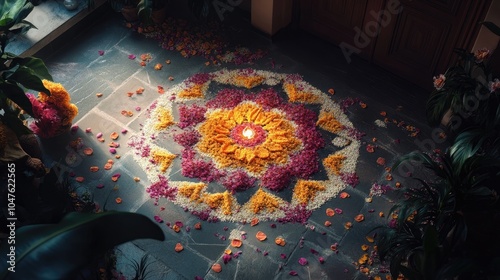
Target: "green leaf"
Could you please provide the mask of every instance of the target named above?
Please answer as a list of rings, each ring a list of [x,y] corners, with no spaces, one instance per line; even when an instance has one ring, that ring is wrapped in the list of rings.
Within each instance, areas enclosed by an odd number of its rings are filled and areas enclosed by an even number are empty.
[[[500,36],[500,27],[493,23],[494,22],[485,21],[480,23],[482,24],[486,27],[492,32],[498,36]]]
[[[42,80],[36,75],[32,69],[24,66],[20,66],[9,78],[9,80],[15,81],[17,83],[22,84],[25,88],[34,90],[47,93],[49,96],[51,92],[47,89],[46,89],[42,82]]]
[[[9,99],[16,104],[30,115],[33,116],[33,112],[32,105],[30,101],[23,90],[17,85],[13,84],[8,81],[1,82],[0,80],[0,98],[2,95]]]
[[[109,211],[97,214],[89,213],[79,213],[75,212],[67,214],[58,224],[32,225],[20,227],[16,232],[16,256],[15,273],[9,274],[7,270],[8,263],[4,261],[0,265],[0,279],[4,279],[10,275],[10,279],[74,279],[71,277],[89,262],[111,248],[120,244],[137,239],[150,238],[163,241],[165,237],[159,226],[145,216],[135,213]],[[9,253],[9,246],[2,246],[0,253],[3,257]]]
[[[13,63],[22,66],[29,68],[33,71],[33,73],[41,79],[46,79],[52,81],[53,79],[48,70],[48,69],[45,64],[41,59],[34,57],[29,57],[23,58],[19,57],[15,57],[14,59],[13,57]]]
[[[27,0],[4,0],[0,9],[0,30],[6,31],[10,28],[15,24],[20,22],[33,10],[34,6]]]

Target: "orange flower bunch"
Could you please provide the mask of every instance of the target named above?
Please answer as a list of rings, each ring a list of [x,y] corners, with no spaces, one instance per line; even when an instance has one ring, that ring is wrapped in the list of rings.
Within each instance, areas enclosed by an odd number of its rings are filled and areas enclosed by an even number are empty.
[[[156,123],[155,121],[155,129],[158,130],[163,130],[174,124],[174,118],[170,110],[168,110],[163,107],[158,107],[156,111],[155,110],[157,121]]]
[[[297,199],[301,204],[307,204],[310,202],[309,201],[313,200],[316,195],[317,191],[323,191],[327,188],[320,182],[316,181],[300,180],[298,180],[293,193],[293,198]]]
[[[321,127],[323,129],[332,133],[336,133],[342,130],[344,127],[334,116],[333,112],[324,111],[322,110],[318,118],[317,125]]]
[[[272,213],[273,212],[277,209],[279,208],[280,203],[277,198],[273,195],[267,193],[261,189],[260,188],[248,202],[251,211],[256,214],[263,210],[267,210],[267,211]]]
[[[259,85],[265,80],[265,78],[261,76],[255,75],[238,75],[234,77],[234,85],[244,87],[249,89]]]
[[[229,215],[233,212],[231,210],[232,204],[232,195],[227,191],[223,192],[225,193],[204,194],[203,199],[203,200],[210,208],[215,209],[220,207],[225,215]]]
[[[318,100],[318,96],[313,94],[309,92],[305,92],[298,89],[296,85],[289,83],[284,83],[283,87],[289,98],[289,101],[292,102],[312,103],[316,103]]]
[[[206,187],[206,183],[184,183],[186,184],[182,184],[178,189],[179,194],[189,198],[191,202],[192,201],[196,201],[201,202],[200,198],[201,196],[202,190]]]
[[[59,83],[52,82],[47,80],[42,80],[43,84],[50,92],[50,96],[49,96],[43,92],[39,92],[38,96],[38,100],[43,103],[48,103],[57,109],[62,120],[62,125],[64,126],[71,125],[73,119],[78,113],[78,109],[76,105],[70,102],[70,95],[63,86]]]
[[[198,98],[202,98],[204,95],[204,87],[206,87],[206,85],[204,84],[194,84],[194,85],[181,91],[178,96],[181,98],[192,99]]]
[[[42,79],[43,86],[50,91],[50,96],[43,92],[39,92],[37,99],[31,94],[27,95],[32,105],[34,115],[33,117],[37,120],[30,124],[30,128],[37,134],[42,137],[53,137],[67,130],[71,125],[74,118],[78,113],[78,109],[76,105],[70,102],[70,95],[61,84]]]
[[[338,176],[343,165],[343,162],[346,158],[347,157],[341,154],[332,154],[323,160],[323,164],[328,171]]]
[[[161,149],[156,149],[152,151],[152,158],[158,167],[159,165],[160,170],[162,173],[166,171],[169,168],[173,161],[176,157],[176,155],[172,154],[169,152],[165,150]]]

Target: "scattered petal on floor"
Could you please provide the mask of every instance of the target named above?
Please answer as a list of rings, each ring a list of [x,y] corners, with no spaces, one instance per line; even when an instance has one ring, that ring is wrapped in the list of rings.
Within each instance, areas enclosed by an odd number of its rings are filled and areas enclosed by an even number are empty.
[[[308,262],[306,258],[302,257],[298,259],[298,261],[300,265],[304,266],[308,264]]]
[[[221,272],[222,270],[222,268],[220,264],[217,263],[212,265],[212,270],[217,273]]]
[[[88,147],[84,149],[83,152],[85,155],[89,156],[93,154],[93,149],[89,147]]]
[[[181,252],[184,248],[182,244],[181,243],[177,243],[175,246],[174,250],[177,252]]]
[[[263,232],[262,231],[258,231],[256,234],[256,236],[257,240],[262,241],[266,240],[267,239],[267,235]]]
[[[286,243],[284,238],[280,236],[279,236],[275,238],[275,243],[280,246],[285,246]]]
[[[334,216],[335,214],[335,213],[334,209],[330,208],[327,208],[326,211],[326,215],[332,217],[330,216]]]
[[[381,157],[378,157],[376,161],[376,163],[379,165],[383,165],[381,166],[385,165],[386,161],[385,162],[385,158]]]
[[[239,239],[232,239],[231,244],[232,247],[238,248],[242,246],[242,241]]]
[[[119,197],[118,196],[115,200],[115,201],[117,204],[121,204],[122,203],[122,199]]]
[[[80,177],[76,177],[75,180],[80,183],[81,183],[86,179],[84,177],[78,176]]]
[[[359,214],[353,219],[357,222],[361,222],[364,221],[364,216],[363,214]]]
[[[351,195],[346,192],[342,192],[341,194],[340,192],[340,198],[345,199],[345,198],[349,198],[350,196]]]
[[[366,151],[370,153],[373,153],[375,150],[375,146],[374,146],[370,144],[369,143],[366,147]]]

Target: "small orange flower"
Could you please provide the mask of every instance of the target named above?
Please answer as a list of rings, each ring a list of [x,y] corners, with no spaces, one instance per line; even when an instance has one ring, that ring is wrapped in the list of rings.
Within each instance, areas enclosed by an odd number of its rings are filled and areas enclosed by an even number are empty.
[[[443,74],[441,74],[438,76],[433,77],[433,81],[434,87],[438,90],[442,89],[445,84],[446,78]]]
[[[484,49],[480,49],[476,50],[474,54],[476,61],[477,62],[479,63],[488,58],[489,58],[491,53],[489,49],[483,48]]]

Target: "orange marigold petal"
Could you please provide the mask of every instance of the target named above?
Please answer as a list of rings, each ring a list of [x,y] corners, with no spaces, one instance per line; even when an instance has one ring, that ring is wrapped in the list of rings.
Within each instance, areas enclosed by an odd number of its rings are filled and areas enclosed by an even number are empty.
[[[326,211],[326,215],[332,217],[330,216],[334,216],[335,214],[335,213],[334,209],[330,208],[327,208]]]
[[[275,238],[275,243],[280,246],[285,246],[286,243],[284,238],[280,236],[279,236]]]
[[[354,218],[356,222],[362,222],[364,220],[364,216],[363,214],[359,214]]]
[[[262,241],[266,240],[267,239],[267,235],[263,232],[262,231],[258,231],[256,235],[257,240]]]
[[[177,252],[181,252],[184,248],[182,244],[181,243],[177,243],[175,246],[174,250]]]
[[[242,241],[239,239],[233,239],[231,242],[231,246],[237,248],[241,247],[242,245]]]
[[[344,192],[340,193],[340,198],[345,199],[345,198],[349,198],[350,196],[347,192]]]
[[[220,264],[216,263],[217,264],[213,264],[211,269],[215,272],[218,273],[222,271],[222,268]]]

